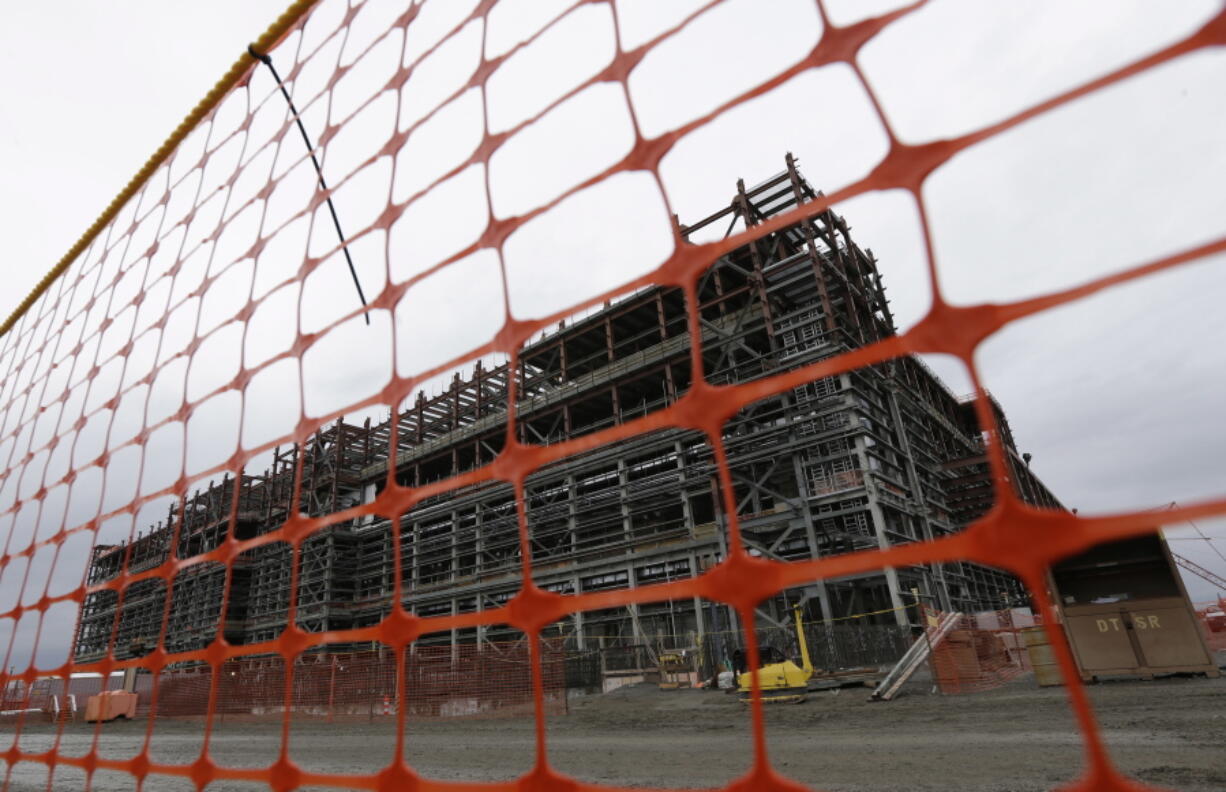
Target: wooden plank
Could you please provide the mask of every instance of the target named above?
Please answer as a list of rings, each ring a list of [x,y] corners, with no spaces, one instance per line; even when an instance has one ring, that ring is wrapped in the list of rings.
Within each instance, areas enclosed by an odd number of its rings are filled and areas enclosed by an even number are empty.
[[[930,655],[931,651],[941,643],[955,627],[962,616],[960,612],[946,613],[935,627],[926,628],[926,638],[917,639],[876,688],[869,699],[875,701],[889,701]]]

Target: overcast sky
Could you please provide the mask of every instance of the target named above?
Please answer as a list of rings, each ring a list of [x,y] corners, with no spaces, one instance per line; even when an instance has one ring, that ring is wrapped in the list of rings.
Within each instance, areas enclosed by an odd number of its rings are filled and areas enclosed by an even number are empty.
[[[1215,238],[1226,230],[1226,151],[1219,139],[1226,112],[1226,53],[1188,56],[978,145],[938,169],[924,186],[943,291],[957,304],[1010,300],[1059,289]],[[1008,327],[980,348],[977,363],[1038,474],[1065,503],[1089,514],[1156,507],[1222,495],[1226,425],[1219,412],[1226,399],[1226,315],[1219,309],[1226,264],[1221,257],[1118,288]],[[231,1],[200,5],[133,2],[13,5],[0,12],[0,65],[11,78],[0,82],[0,162],[7,176],[0,200],[9,245],[0,312],[6,315],[86,227],[229,64],[282,11],[282,2]],[[236,127],[248,100],[259,110],[246,141],[217,132],[207,145],[227,168],[197,175],[187,186],[208,196],[235,167],[282,179],[267,201],[264,225],[276,254],[232,266],[201,300],[184,298],[204,278],[234,261],[258,226],[258,212],[242,209],[263,181],[242,178],[198,213],[225,217],[227,232],[201,244],[200,217],[162,250],[184,250],[179,278],[156,278],[174,259],[163,252],[115,290],[127,299],[139,288],[173,311],[164,334],[143,333],[153,314],[115,312],[114,323],[135,326],[141,373],[99,372],[121,395],[108,442],[105,413],[82,429],[74,459],[39,461],[71,468],[107,446],[120,449],[145,420],[155,425],[185,396],[196,399],[289,347],[296,307],[302,332],[317,332],[357,307],[338,253],[300,285],[291,279],[303,252],[319,256],[336,246],[330,226],[299,217],[315,177],[293,132],[268,147],[285,114],[263,70],[217,125]],[[481,138],[483,97],[478,89],[451,98],[480,58],[480,22],[453,36],[419,68],[400,96],[374,93],[407,52],[415,58],[468,12],[469,2],[429,3],[407,37],[381,35],[397,4],[372,0],[346,41],[326,39],[339,4],[322,3],[314,25],[272,54],[281,72],[316,52],[292,90],[315,140],[326,123],[352,116],[323,155],[367,294],[418,275],[476,239],[484,226],[484,172],[469,167],[410,205],[388,234],[361,235],[390,199],[401,203],[465,161]],[[1056,2],[997,4],[944,0],[891,26],[865,48],[860,60],[900,138],[919,143],[981,127],[1183,37],[1218,8],[1212,1],[1173,4],[1156,17],[1148,3]],[[690,222],[723,206],[739,177],[751,185],[781,170],[784,151],[794,152],[810,182],[829,193],[867,174],[886,151],[886,138],[850,68],[837,66],[804,72],[765,96],[731,110],[678,141],[659,169],[672,210]],[[502,324],[501,281],[493,254],[483,251],[419,282],[392,318],[385,310],[332,329],[302,360],[307,415],[326,415],[376,393],[391,376],[422,373],[488,340]],[[504,249],[512,314],[526,318],[547,315],[656,267],[671,251],[665,207],[650,178],[621,174],[563,202],[513,235]],[[815,44],[821,30],[808,0],[732,1],[697,19],[641,62],[627,84],[636,119],[646,136],[679,126],[786,67]],[[596,84],[512,136],[489,163],[490,198],[496,216],[522,215],[620,159],[634,141],[629,105],[617,86]],[[174,459],[186,457],[189,475],[218,463],[240,442],[249,449],[275,442],[294,427],[299,367],[285,360],[257,373],[243,399],[231,391],[210,399],[185,427],[170,423],[150,436],[141,480],[136,446],[118,452],[103,493],[104,512],[175,479]],[[490,77],[486,100],[491,131],[515,128],[607,63],[615,50],[611,8],[601,3],[579,8]],[[905,193],[863,195],[839,206],[860,245],[875,251],[899,327],[914,325],[931,302],[915,206]],[[534,0],[500,5],[488,19],[487,55],[505,53],[568,5]],[[635,46],[683,17],[693,2],[624,2],[617,6],[624,46]],[[1184,526],[1171,548],[1225,575],[1226,563]],[[445,102],[396,155],[367,164],[392,128],[406,129]],[[834,21],[849,22],[892,3],[831,2]],[[971,390],[959,363],[929,358],[956,394]],[[327,104],[315,98],[332,67],[357,62]],[[52,585],[75,586],[86,545],[55,571]],[[246,328],[228,322],[249,292],[264,299]],[[172,359],[194,330],[206,339],[193,362]],[[79,508],[63,486],[48,493],[61,513]],[[114,519],[103,529],[106,539],[126,538],[131,523]],[[151,366],[163,366],[151,388],[129,386]],[[142,529],[165,511],[157,502],[137,515]],[[1194,600],[1213,595],[1206,583],[1187,578]],[[1223,521],[1203,521],[1206,534],[1226,538]],[[86,416],[106,399],[82,394]],[[0,575],[0,600],[18,572]],[[45,580],[50,558],[32,561]],[[170,165],[171,186],[187,173]]]

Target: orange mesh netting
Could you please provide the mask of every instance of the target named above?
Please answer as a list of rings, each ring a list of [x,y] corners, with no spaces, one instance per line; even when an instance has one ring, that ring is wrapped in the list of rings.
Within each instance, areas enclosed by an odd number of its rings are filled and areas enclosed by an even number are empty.
[[[953,305],[942,296],[923,188],[929,175],[956,155],[1046,113],[1191,53],[1226,43],[1226,10],[1174,44],[970,133],[917,145],[902,142],[856,57],[884,28],[921,11],[924,2],[843,27],[832,22],[824,2],[807,5],[813,42],[800,56],[750,83],[727,75],[704,84],[715,94],[696,118],[644,111],[635,74],[651,59],[672,68],[675,90],[698,90],[691,63],[669,63],[669,44],[683,34],[708,35],[719,0],[693,9],[626,46],[624,9],[582,1],[555,10],[523,3],[319,3],[268,48],[322,154],[326,193],[269,72],[256,61],[0,339],[3,569],[21,582],[4,612],[5,690],[25,690],[22,710],[70,692],[71,673],[110,675],[133,666],[176,681],[141,706],[171,711],[205,695],[203,753],[191,764],[169,766],[153,759],[154,718],[137,756],[107,758],[101,728],[85,755],[23,747],[21,715],[4,760],[131,774],[153,789],[166,776],[186,777],[202,788],[214,779],[251,780],[284,791],[304,784],[395,791],[427,785],[401,758],[372,775],[304,771],[289,757],[289,721],[296,705],[327,713],[327,699],[295,705],[299,677],[333,673],[311,663],[311,649],[370,646],[396,659],[335,689],[334,715],[394,694],[398,757],[417,686],[388,684],[382,677],[412,678],[416,649],[451,631],[484,630],[528,646],[538,753],[525,784],[560,789],[568,780],[550,768],[545,719],[557,675],[542,634],[570,616],[622,606],[700,597],[732,607],[743,625],[754,624],[756,604],[792,587],[884,569],[969,560],[1009,571],[1025,584],[1048,626],[1057,623],[1044,578],[1049,564],[1105,540],[1153,532],[1152,511],[1091,518],[1032,507],[1016,494],[993,403],[985,396],[973,356],[979,344],[1007,324],[1226,250],[1226,235],[1060,292],[1004,304]],[[726,422],[766,397],[914,353],[952,354],[971,372],[994,501],[967,530],[936,539],[786,563],[748,553],[728,462]],[[738,383],[708,381],[699,280],[718,258],[864,193],[903,190],[918,209],[932,291],[930,312],[911,329],[810,364]],[[409,613],[400,594],[431,582],[404,579],[405,559],[417,549],[389,530],[387,551],[391,608],[378,623],[317,632],[307,617],[329,603],[299,601],[311,571],[305,562],[284,564],[288,602],[271,606],[283,625],[246,644],[228,643],[219,631],[201,648],[175,642],[174,591],[190,601],[211,574],[232,582],[263,553],[305,559],[316,543],[343,542],[332,529],[349,521],[392,520],[443,495],[494,483],[505,488],[521,575],[502,599],[469,612]],[[599,591],[548,590],[535,584],[528,512],[535,472],[583,453],[665,429],[696,433],[709,448],[727,534],[726,554],[713,566]],[[713,241],[691,242],[675,222],[660,163],[685,136],[812,69],[844,63],[866,93],[888,146],[868,175]],[[556,443],[520,419],[524,345],[582,311],[652,285],[679,291],[686,304],[687,382],[665,406]],[[455,474],[406,483],[386,461],[433,439],[401,436],[403,422],[391,421],[357,452],[340,417],[396,408],[428,414],[416,391],[464,364],[478,377],[495,372],[471,361],[509,356],[493,419],[506,429],[499,448],[454,462]],[[265,768],[230,767],[210,757],[209,737],[232,700],[220,675],[236,667],[274,676],[284,725],[278,759]],[[534,182],[527,135],[561,123],[563,135],[591,135],[597,95],[621,105],[627,144],[559,190]],[[1063,635],[1050,632],[1084,741],[1087,765],[1078,790],[1140,789],[1112,766]],[[326,459],[361,471],[384,465],[385,481],[369,502],[332,501],[333,514],[312,505]],[[604,44],[574,53],[574,67],[521,72],[541,40],[570,37],[580,21],[604,29]],[[108,650],[40,666],[40,649],[82,609],[79,633],[100,636]],[[754,765],[736,788],[794,789],[768,757],[762,704],[752,704]],[[90,620],[119,601],[162,614],[159,637],[126,634],[124,622]],[[114,574],[64,580],[55,559],[91,553],[91,570],[113,561]],[[1226,513],[1225,495],[1163,514],[1172,522]],[[605,188],[629,191],[640,209],[599,217]],[[619,262],[619,240],[651,233],[666,229],[635,261]],[[268,533],[251,529],[281,501],[292,505]],[[450,161],[419,153],[441,139],[463,151]],[[358,304],[346,266],[351,251],[368,303]],[[835,470],[816,485],[834,490],[860,483]],[[557,243],[552,271],[523,263]],[[216,547],[194,541],[219,523],[228,529]],[[329,220],[328,195],[339,209],[347,251]],[[468,104],[481,123],[464,129],[453,118]],[[458,319],[417,320],[442,304]],[[517,80],[525,98],[517,106],[502,99]],[[444,232],[431,217],[443,207],[454,221]],[[759,651],[751,628],[745,636],[751,666]]]
[[[1021,629],[1034,626],[1028,613],[1015,613],[1011,611],[999,611],[960,616],[956,627],[932,650],[931,667],[935,683],[943,693],[951,694],[976,692],[996,688],[1032,669]]]
[[[136,716],[177,717],[203,717],[212,713],[248,719],[279,720],[288,709],[295,716],[342,720],[374,720],[394,715],[399,687],[395,653],[387,650],[299,656],[294,663],[293,688],[286,694],[284,664],[280,657],[234,658],[221,664],[214,699],[212,666],[202,665],[165,671],[155,677],[144,675],[136,677]],[[532,714],[533,698],[531,663],[526,644],[484,644],[479,652],[475,644],[422,647],[404,667],[405,707],[410,718]],[[27,695],[24,689],[4,701],[4,710],[23,709],[66,713],[82,709],[90,695],[123,688],[120,674],[108,680],[100,675],[73,677],[66,690],[58,679],[40,680]],[[543,683],[547,714],[563,714],[566,710],[562,647],[556,641],[546,641],[542,647]]]

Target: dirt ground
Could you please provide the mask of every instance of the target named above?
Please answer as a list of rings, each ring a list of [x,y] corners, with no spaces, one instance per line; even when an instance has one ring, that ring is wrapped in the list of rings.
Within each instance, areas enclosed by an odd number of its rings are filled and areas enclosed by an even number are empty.
[[[865,688],[813,694],[805,704],[768,707],[769,758],[781,773],[815,788],[861,792],[896,790],[1045,790],[1076,777],[1082,765],[1081,743],[1062,689],[1037,689],[1028,677],[1002,689],[974,695],[939,696],[918,688],[890,703],[868,703]],[[747,710],[730,695],[698,691],[661,692],[653,687],[637,686],[573,701],[569,714],[549,719],[549,759],[557,769],[586,781],[644,787],[716,787],[746,772],[751,758]],[[1194,792],[1226,789],[1226,679],[1187,679],[1102,683],[1088,688],[1114,760],[1127,772],[1148,783]],[[406,756],[421,775],[443,780],[491,781],[515,778],[530,768],[533,760],[533,723],[528,719],[410,721]],[[303,722],[291,726],[291,757],[305,769],[343,773],[372,773],[386,764],[394,747],[389,724]],[[217,727],[210,751],[220,765],[257,767],[273,762],[280,745],[279,724],[224,721]],[[201,752],[201,727],[198,722],[158,721],[149,750],[154,761],[187,764]],[[108,758],[128,758],[141,749],[146,722],[106,724],[98,748]],[[46,766],[21,762],[13,767],[8,789],[17,792],[47,789]],[[70,723],[62,735],[60,752],[71,756],[86,753],[93,738],[93,726]],[[23,751],[47,750],[56,732],[49,724],[28,725],[19,740]],[[130,777],[99,773],[92,786],[98,792],[134,789]],[[186,792],[195,786],[174,777],[151,776],[146,791]],[[85,788],[80,771],[59,769],[50,788],[59,791]],[[255,792],[264,786],[228,781],[211,783],[207,792]],[[10,741],[0,737],[0,752]]]

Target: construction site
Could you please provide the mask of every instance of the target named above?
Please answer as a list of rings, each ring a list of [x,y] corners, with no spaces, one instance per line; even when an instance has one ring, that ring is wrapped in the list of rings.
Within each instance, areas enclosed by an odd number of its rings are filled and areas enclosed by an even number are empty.
[[[247,540],[278,528],[291,512],[295,470],[302,467],[300,513],[320,517],[375,498],[393,465],[398,482],[417,487],[492,462],[504,442],[508,387],[514,377],[520,441],[544,445],[567,440],[653,412],[682,396],[690,385],[688,309],[681,289],[641,288],[560,327],[522,349],[518,367],[477,365],[456,374],[442,394],[417,398],[387,421],[323,426],[304,446],[279,448],[269,469],[214,481],[170,508],[165,519],[125,543],[94,547],[87,576],[90,585],[212,551],[230,535]],[[957,397],[917,358],[907,357],[817,381],[749,406],[725,425],[724,435],[742,535],[751,553],[787,562],[930,539],[961,530],[993,503],[982,435],[970,399]],[[562,594],[632,587],[695,576],[726,555],[727,531],[711,448],[699,433],[666,429],[587,452],[539,470],[527,479],[525,506],[537,586]],[[712,383],[741,383],[803,366],[891,336],[897,331],[872,251],[854,242],[847,220],[828,209],[722,256],[703,275],[696,291],[705,377]],[[392,533],[400,533],[403,605],[417,615],[459,614],[501,606],[519,590],[521,571],[515,501],[509,484],[488,484],[452,491],[421,503],[397,522],[370,516],[328,526],[304,539],[297,562],[296,619],[303,630],[335,633],[380,622],[396,594]],[[74,654],[77,663],[140,657],[161,644],[171,654],[206,647],[220,630],[231,645],[257,644],[275,639],[286,626],[294,555],[283,541],[242,554],[230,568],[210,561],[184,567],[169,586],[158,577],[88,594],[81,611]],[[818,626],[865,614],[856,625],[892,627],[905,648],[921,602],[938,611],[990,611],[1028,604],[1016,579],[974,562],[883,570],[848,579],[822,580],[761,604],[758,627],[788,629],[792,605],[804,596],[804,620]],[[707,634],[735,635],[740,626],[731,610],[695,598],[575,614],[549,632],[568,653],[634,647],[703,646]],[[684,236],[712,228],[752,226],[820,196],[788,154],[783,171],[750,189],[738,182],[725,208],[680,229]],[[1016,448],[1004,410],[992,401],[1017,493],[1026,503],[1061,509]],[[483,626],[424,636],[416,645],[460,648],[515,644],[518,631]],[[375,648],[338,643],[327,650],[345,653]]]
[[[254,792],[258,790],[703,790],[1217,792],[1226,789],[1226,517],[1220,292],[1226,285],[1220,128],[1226,5],[1099,8],[1093,4],[851,3],[822,0],[675,3],[388,0],[249,0],[163,14],[158,3],[68,18],[32,5],[8,46],[13,74],[54,41],[67,60],[14,82],[11,157],[15,255],[0,328],[0,576],[0,792]],[[153,43],[157,62],[117,56]]]
[[[506,442],[507,399],[514,392],[520,443],[555,445],[650,414],[680,399],[692,385],[690,314],[698,318],[703,377],[715,384],[744,383],[806,366],[893,336],[897,332],[876,258],[852,239],[850,222],[830,207],[720,256],[698,279],[695,307],[678,288],[641,288],[560,323],[521,348],[516,367],[478,362],[453,373],[442,393],[417,395],[385,421],[330,422],[302,444],[275,448],[270,468],[209,481],[123,543],[94,546],[75,635],[74,664],[135,660],[161,649],[167,662],[153,674],[137,669],[8,682],[2,710],[21,719],[32,747],[55,737],[66,751],[83,750],[104,720],[155,721],[151,760],[177,766],[199,754],[198,719],[212,723],[211,757],[237,767],[271,766],[281,724],[290,723],[293,761],[320,776],[383,768],[397,718],[411,722],[406,759],[424,775],[466,781],[512,779],[531,770],[534,713],[549,718],[552,762],[562,771],[592,782],[721,785],[746,772],[750,759],[746,702],[809,704],[768,714],[770,748],[797,778],[835,780],[847,789],[987,788],[1011,774],[1060,782],[1029,759],[952,767],[954,755],[1043,732],[1068,750],[1061,767],[1077,766],[1076,729],[1066,708],[1049,631],[1022,584],[1004,571],[969,561],[884,569],[783,589],[755,610],[758,665],[748,663],[745,628],[731,607],[693,597],[578,611],[544,629],[533,645],[514,626],[483,624],[423,634],[401,654],[352,633],[381,623],[397,600],[417,616],[455,616],[504,607],[522,588],[519,507],[526,517],[535,585],[558,595],[624,589],[697,577],[729,556],[730,531],[715,453],[702,433],[680,429],[655,430],[555,461],[527,477],[522,505],[508,482],[444,489],[394,520],[370,513],[315,529],[295,548],[278,538],[225,563],[203,558],[230,539],[247,540],[275,532],[296,514],[321,518],[375,500],[392,475],[403,486],[434,485],[493,462]],[[996,427],[980,426],[971,397],[955,395],[919,358],[908,356],[809,382],[747,406],[725,423],[722,434],[741,539],[751,555],[789,563],[936,539],[964,529],[991,509],[995,497],[984,442],[995,427],[1017,499],[1043,510],[1064,511],[1017,446],[1003,407],[987,394]],[[1049,567],[1049,588],[1082,681],[1189,676],[1146,688],[1110,686],[1094,692],[1112,746],[1148,748],[1151,759],[1122,762],[1138,778],[1194,790],[1221,788],[1212,753],[1185,745],[1207,726],[1191,703],[1222,696],[1219,667],[1226,659],[1226,601],[1194,613],[1175,565],[1221,588],[1221,577],[1172,551],[1158,534],[1100,545]],[[738,181],[725,208],[678,230],[682,236],[734,233],[821,198],[788,154],[783,171],[750,188]],[[906,787],[875,787],[872,761],[854,746],[879,744],[886,730],[917,773]],[[299,628],[329,639],[289,659],[277,648],[292,612]],[[108,722],[106,752],[137,751],[141,727]],[[250,650],[217,664],[175,656],[209,647],[218,638]],[[844,760],[815,763],[814,729],[841,746]],[[117,588],[106,584],[165,565],[186,562],[172,578],[146,577]],[[47,782],[27,767],[13,775],[10,789],[44,788]],[[1175,697],[1189,702],[1186,716],[1149,714]],[[127,776],[93,776],[94,790],[124,789]],[[840,719],[837,736],[820,725],[827,716]]]

